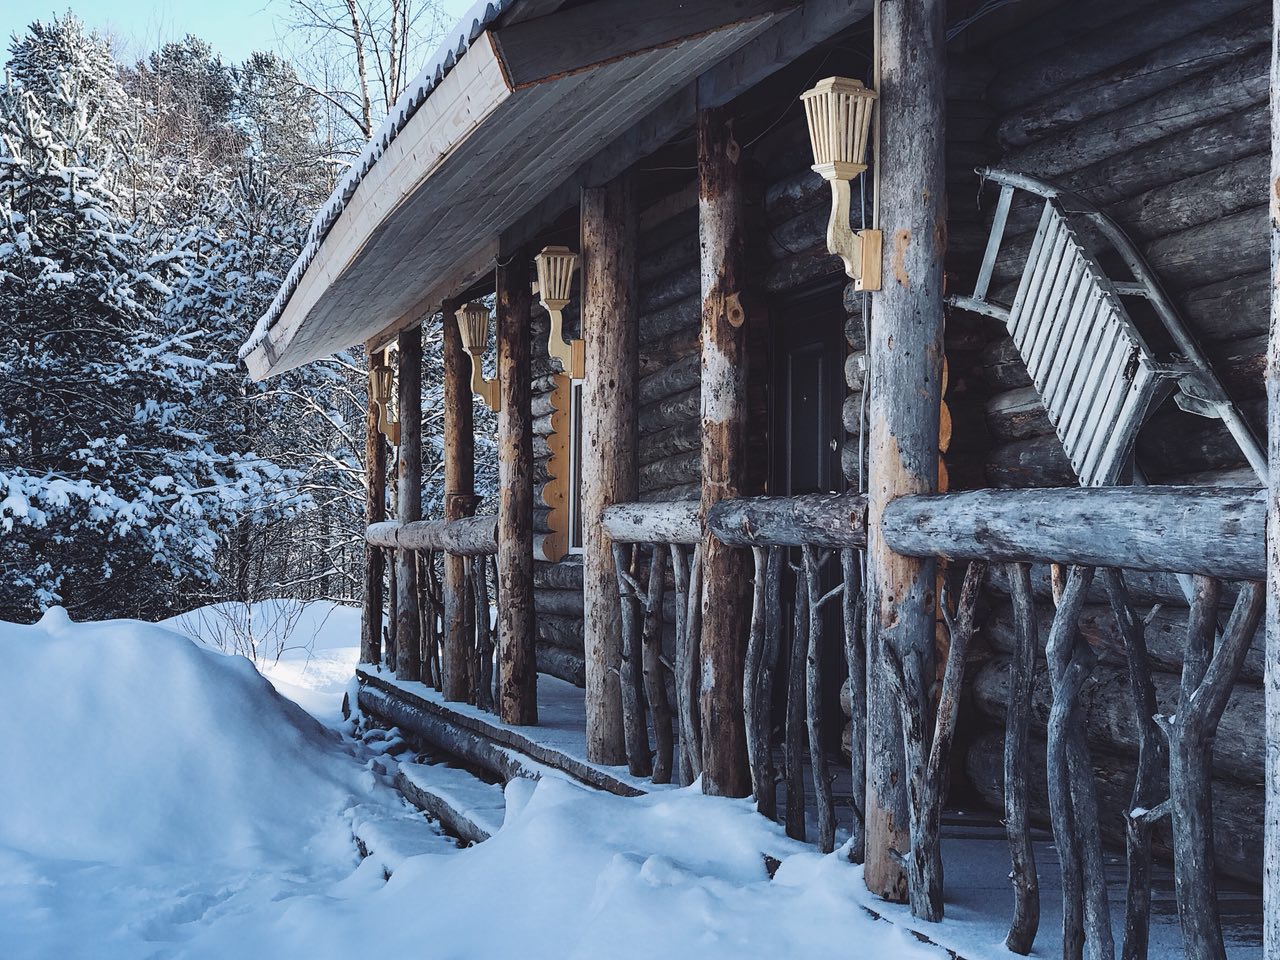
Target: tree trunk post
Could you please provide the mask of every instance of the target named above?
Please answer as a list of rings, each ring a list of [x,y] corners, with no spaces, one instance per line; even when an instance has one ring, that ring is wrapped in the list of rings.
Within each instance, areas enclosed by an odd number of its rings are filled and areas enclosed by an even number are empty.
[[[868,655],[868,690],[865,881],[872,892],[893,902],[907,900],[906,876],[893,854],[907,852],[909,844],[900,708],[883,674],[884,648],[891,645],[900,662],[919,657],[919,677],[932,679],[936,607],[935,560],[902,557],[889,550],[880,531],[884,506],[901,495],[935,492],[938,481],[938,449],[943,351],[943,260],[946,230],[944,144],[945,97],[944,0],[893,1],[883,4],[880,31],[882,65],[879,106],[883,156],[889,159],[880,172],[880,210],[885,232],[884,289],[872,297],[869,386]]]
[[[531,313],[530,260],[522,248],[511,253],[497,270],[496,289],[497,317],[497,348],[500,407],[497,415],[499,492],[497,554],[499,615],[498,630],[499,683],[498,708],[500,719],[513,725],[537,724],[537,672],[535,656],[536,632],[533,579],[533,515],[531,377]]]
[[[370,664],[380,664],[382,653],[384,560],[381,548],[365,543],[366,562],[362,622],[361,661]],[[386,449],[383,437],[379,429],[379,409],[370,389],[367,403],[365,468],[366,472],[366,524],[382,523],[386,518]],[[372,344],[365,348],[370,372],[381,359],[371,348]]]
[[[603,510],[613,503],[634,501],[638,493],[638,437],[637,414],[638,374],[637,215],[633,184],[624,176],[604,186],[584,189],[581,199],[582,292],[581,326],[585,347],[585,374],[582,397],[581,515],[584,533],[584,633],[587,745],[589,761],[616,765],[626,762],[618,671],[621,657],[621,610],[611,542],[601,525]]]
[[[1263,936],[1265,960],[1280,960],[1280,271],[1276,268],[1280,260],[1280,0],[1272,0],[1271,121],[1271,171],[1270,210],[1271,249],[1271,298],[1270,331],[1267,369],[1269,476],[1267,538],[1266,664],[1264,684],[1266,699],[1266,739],[1263,910],[1264,924]]]
[[[474,482],[474,424],[469,359],[463,350],[456,315],[458,301],[446,300],[443,304],[443,401],[445,520],[457,520],[473,514],[476,502]],[[470,615],[466,601],[467,558],[446,552],[444,556],[442,687],[444,700],[467,702],[470,698],[467,663],[470,640],[467,629]]]
[[[399,386],[400,452],[398,460],[399,475],[397,484],[398,518],[402,523],[421,519],[421,399],[422,331],[420,325],[399,332]],[[396,607],[397,665],[396,674],[399,679],[415,681],[421,678],[421,641],[416,556],[412,550],[402,549],[396,552],[397,603]]]
[[[697,120],[702,313],[701,342],[702,520],[717,502],[741,496],[746,475],[747,361],[745,315],[742,296],[745,284],[745,228],[739,146],[734,139],[729,115],[722,109],[700,109]],[[751,789],[743,714],[743,689],[748,620],[748,568],[745,553],[725,545],[709,532],[704,534],[701,659],[702,687],[700,697],[705,792],[716,796],[747,796]]]

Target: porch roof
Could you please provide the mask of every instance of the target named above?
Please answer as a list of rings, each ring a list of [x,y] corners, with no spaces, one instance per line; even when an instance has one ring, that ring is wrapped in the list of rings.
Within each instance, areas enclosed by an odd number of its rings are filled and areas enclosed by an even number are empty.
[[[775,24],[786,27],[763,59],[751,69],[737,69],[732,84],[717,91],[721,100],[864,15],[870,0],[735,0],[713,4],[655,0],[640,5],[627,0],[496,0],[476,4],[416,79],[316,217],[304,249],[240,354],[253,377],[260,380],[373,338],[391,336],[475,282],[494,265],[502,233],[566,185],[583,164],[655,114],[673,113],[651,129],[649,140],[618,151],[619,170],[677,131],[701,99],[691,82]],[[680,109],[664,109],[680,93]]]

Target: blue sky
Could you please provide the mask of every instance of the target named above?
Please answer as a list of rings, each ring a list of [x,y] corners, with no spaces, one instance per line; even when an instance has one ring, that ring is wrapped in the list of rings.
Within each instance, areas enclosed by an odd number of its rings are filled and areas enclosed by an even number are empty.
[[[282,21],[288,0],[60,0],[0,0],[0,37],[6,54],[11,34],[23,32],[33,19],[51,19],[69,9],[94,29],[111,34],[119,40],[119,54],[127,59],[154,48],[160,43],[193,33],[207,41],[230,62],[240,61],[255,49],[282,49],[283,27]],[[471,7],[471,0],[443,0],[442,6],[453,21]]]

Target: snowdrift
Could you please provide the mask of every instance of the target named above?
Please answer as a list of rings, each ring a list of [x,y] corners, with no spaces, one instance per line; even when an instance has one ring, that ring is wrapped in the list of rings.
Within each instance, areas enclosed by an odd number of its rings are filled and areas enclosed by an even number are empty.
[[[171,630],[130,620],[73,624],[63,609],[53,608],[35,626],[0,624],[0,698],[11,725],[0,746],[0,844],[43,857],[118,862],[212,859],[248,864],[297,855],[318,844],[350,843],[350,833],[323,829],[349,805],[360,771],[345,755],[339,737],[275,691],[247,659],[210,650]]]

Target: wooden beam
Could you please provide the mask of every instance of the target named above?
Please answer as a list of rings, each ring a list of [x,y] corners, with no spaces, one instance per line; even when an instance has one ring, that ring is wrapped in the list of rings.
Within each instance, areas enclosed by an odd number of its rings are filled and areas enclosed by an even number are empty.
[[[618,671],[621,655],[621,611],[611,541],[600,523],[606,506],[638,499],[638,438],[636,394],[638,389],[637,254],[636,206],[633,183],[625,176],[606,185],[581,192],[582,301],[581,326],[585,347],[585,375],[582,398],[581,512],[584,535],[584,636],[588,759],[595,763],[616,764],[626,763]]]
[[[443,401],[445,520],[456,521],[472,515],[476,505],[474,482],[474,424],[469,359],[463,350],[456,317],[458,301],[446,300],[443,304]],[[467,561],[463,556],[447,555],[444,559],[444,618],[442,664],[443,697],[449,701],[469,701],[471,697],[468,663],[471,644],[472,607],[468,601],[466,581]]]
[[[643,502],[615,504],[606,508],[602,517],[602,528],[616,543],[675,543],[689,545],[697,543],[701,538],[700,505],[694,501],[673,501],[669,502]]]
[[[923,696],[915,687],[934,679],[936,564],[932,558],[913,558],[894,553],[881,534],[881,520],[888,503],[900,496],[935,492],[938,481],[938,447],[943,349],[943,263],[945,235],[945,3],[941,0],[887,3],[882,7],[880,111],[881,147],[880,204],[886,255],[883,290],[873,297],[869,370],[870,397],[868,583],[868,731],[865,880],[870,891],[895,902],[907,899],[906,878],[894,854],[911,848],[905,787],[912,773],[905,769],[899,702],[890,692],[882,665],[888,647],[906,672],[909,696]]]
[[[361,658],[362,663],[377,664],[381,662],[383,619],[384,559],[381,549],[368,543],[365,550],[366,562],[362,611]],[[386,518],[386,446],[379,428],[379,408],[372,395],[372,389],[367,390],[365,467],[366,491],[365,509],[367,525],[378,524]],[[382,358],[366,349],[367,365],[370,371]]]
[[[369,525],[364,538],[368,544],[387,548],[445,552],[462,557],[495,554],[497,550],[497,518],[492,514],[451,520],[421,520],[412,522],[388,521]]]
[[[499,715],[504,722],[516,725],[537,724],[537,671],[535,654],[536,632],[533,590],[533,523],[531,375],[531,294],[530,259],[525,250],[515,249],[499,265],[496,278],[497,350],[500,405],[497,416],[499,501],[497,546],[499,690],[497,700]]]
[[[866,546],[867,497],[863,494],[817,494],[789,497],[752,497],[720,502],[711,509],[707,518],[708,527],[722,543],[740,547],[809,545],[837,549]]]
[[[1271,293],[1268,361],[1266,371],[1268,443],[1270,479],[1267,500],[1267,549],[1266,670],[1265,675],[1267,760],[1264,775],[1266,800],[1264,830],[1263,951],[1265,960],[1280,960],[1280,266],[1280,78],[1280,0],[1273,0],[1271,29],[1272,51],[1270,82],[1271,135],[1270,203]]]
[[[729,102],[802,54],[865,18],[871,12],[872,0],[806,0],[802,7],[779,19],[748,43],[655,106],[646,115],[587,160],[511,228],[514,235],[526,241],[577,203],[582,188],[605,184],[693,124],[698,105],[719,106]]]
[[[998,562],[1048,562],[1209,575],[1226,579],[1263,580],[1266,574],[1264,535],[1266,504],[1247,488],[1147,487],[986,490],[902,498],[883,509],[881,525],[884,542],[897,553],[914,556],[939,555],[953,559],[988,559]]]
[[[702,481],[701,512],[704,521],[716,502],[741,496],[746,477],[747,374],[745,224],[739,144],[733,138],[730,114],[720,109],[699,110],[697,126],[702,301],[701,464]],[[743,684],[749,609],[749,571],[743,553],[704,533],[702,558],[701,713],[704,793],[725,796],[747,796],[751,789],[743,710]]]
[[[684,0],[645,0],[642,17],[637,17],[634,0],[597,0],[561,12],[496,29],[493,36],[508,81],[515,90],[721,30],[731,25],[768,20],[798,5],[796,0],[722,0],[713,4],[691,4]]]
[[[402,523],[421,519],[422,454],[421,407],[422,327],[414,327],[399,332],[399,396],[400,442],[397,493],[398,502],[397,517]],[[401,680],[419,680],[421,675],[421,639],[416,556],[412,550],[400,549],[395,554],[397,591],[396,618],[397,655],[396,674]]]

